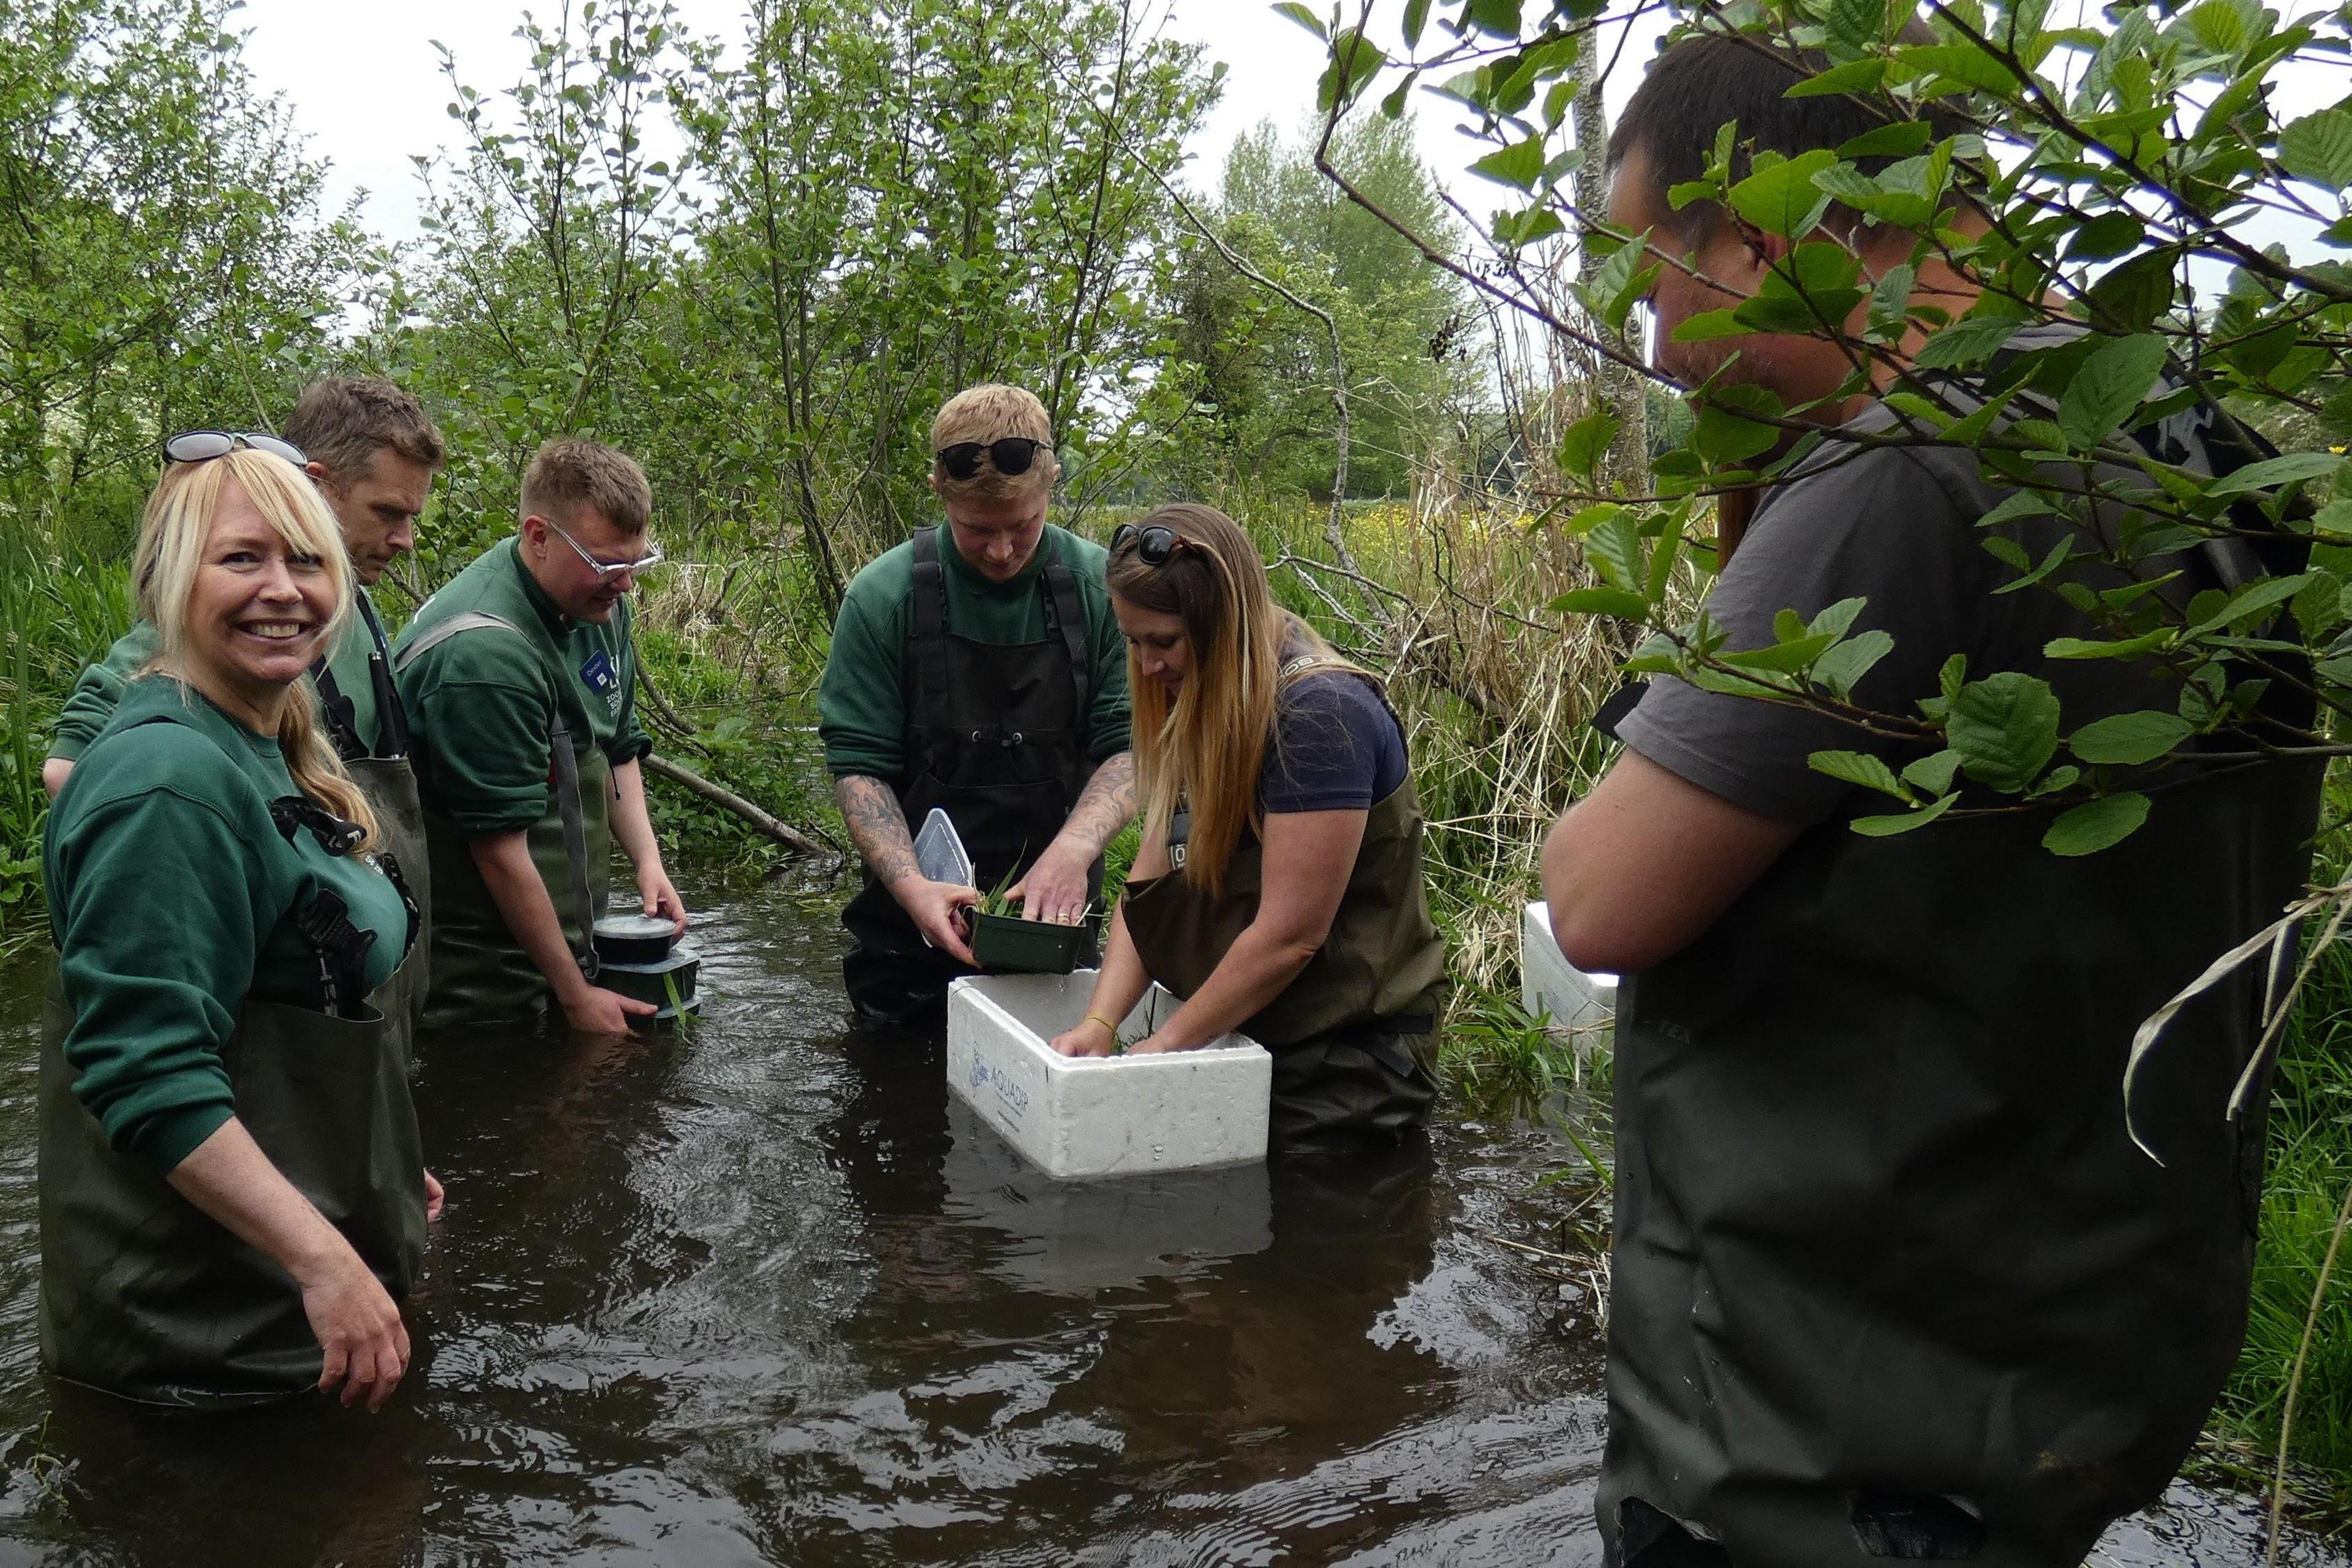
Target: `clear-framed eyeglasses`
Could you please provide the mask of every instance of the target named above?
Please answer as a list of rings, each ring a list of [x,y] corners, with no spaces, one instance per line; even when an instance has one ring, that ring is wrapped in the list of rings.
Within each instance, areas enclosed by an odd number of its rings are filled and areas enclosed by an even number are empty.
[[[593,555],[565,530],[550,521],[548,527],[566,542],[604,584],[622,577],[647,572],[663,563],[665,556],[660,548],[653,548],[643,557],[623,562],[606,562]]]

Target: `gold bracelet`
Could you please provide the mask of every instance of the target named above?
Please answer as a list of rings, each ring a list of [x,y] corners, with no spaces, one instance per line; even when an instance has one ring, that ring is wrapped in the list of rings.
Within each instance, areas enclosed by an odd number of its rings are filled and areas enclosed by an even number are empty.
[[[1087,1013],[1081,1022],[1093,1022],[1101,1024],[1116,1042],[1118,1030],[1116,1023],[1099,1015]]]

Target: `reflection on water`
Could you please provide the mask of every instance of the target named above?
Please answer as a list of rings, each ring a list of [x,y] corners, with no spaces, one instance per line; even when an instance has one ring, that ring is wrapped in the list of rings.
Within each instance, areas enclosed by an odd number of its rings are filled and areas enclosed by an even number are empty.
[[[946,1096],[936,1042],[843,1026],[832,914],[774,893],[714,910],[703,922],[707,1021],[696,1035],[597,1044],[479,1034],[430,1039],[417,1091],[430,1153],[451,1194],[413,1314],[420,1356],[403,1394],[373,1421],[312,1401],[239,1416],[161,1417],[46,1382],[37,1370],[33,1184],[37,964],[0,973],[0,1562],[207,1564],[594,1562],[618,1563],[1598,1563],[1586,1515],[1601,1443],[1597,1352],[1586,1310],[1487,1237],[1535,1235],[1551,1201],[1532,1184],[1568,1156],[1545,1131],[1450,1120],[1427,1143],[1375,1160],[1305,1162],[1073,1186],[1046,1182]],[[2251,1509],[2179,1488],[2167,1510],[2120,1528],[2097,1561],[2119,1568],[2248,1563],[2260,1535]]]

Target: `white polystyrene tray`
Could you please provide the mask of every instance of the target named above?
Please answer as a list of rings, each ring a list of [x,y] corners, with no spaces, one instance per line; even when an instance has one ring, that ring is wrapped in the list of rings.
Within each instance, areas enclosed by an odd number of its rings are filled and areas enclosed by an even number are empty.
[[[1582,972],[1568,961],[1553,937],[1548,905],[1539,900],[1525,905],[1522,925],[1522,1004],[1529,1016],[1548,1016],[1550,1027],[1565,1031],[1603,1028],[1613,1024],[1619,978],[1612,973]]]
[[[1096,972],[1082,969],[1068,975],[1011,974],[961,977],[950,988],[947,1064],[949,1086],[1024,1156],[1049,1175],[1064,1180],[1241,1163],[1265,1158],[1272,1058],[1255,1042],[1232,1033],[1202,1049],[1143,1056],[1065,1058],[1047,1042],[1083,1019]],[[1122,1039],[1139,1039],[1177,1005],[1173,998],[1155,985],[1122,1025]]]

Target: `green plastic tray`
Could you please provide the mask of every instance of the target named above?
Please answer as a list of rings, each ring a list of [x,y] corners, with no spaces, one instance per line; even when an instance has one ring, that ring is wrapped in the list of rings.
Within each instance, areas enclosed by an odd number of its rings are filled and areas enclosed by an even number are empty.
[[[1089,929],[1084,922],[1067,925],[1024,920],[1018,916],[973,913],[971,948],[979,965],[985,970],[1023,973],[1067,973],[1073,971],[1086,946]]]

